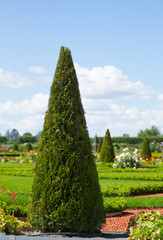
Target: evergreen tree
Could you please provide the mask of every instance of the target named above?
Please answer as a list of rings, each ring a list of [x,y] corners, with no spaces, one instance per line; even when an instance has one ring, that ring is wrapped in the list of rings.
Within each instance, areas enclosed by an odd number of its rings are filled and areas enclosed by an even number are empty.
[[[16,143],[14,143],[13,146],[13,151],[18,151],[19,147],[20,146]]]
[[[103,142],[101,151],[100,156],[100,161],[103,162],[113,162],[115,158],[114,148],[113,147],[112,140],[110,134],[109,129],[107,129]]]
[[[31,150],[32,150],[32,145],[29,141],[26,145],[26,148],[28,152]]]
[[[95,232],[104,220],[104,210],[102,197],[95,163],[91,144],[86,126],[85,118],[80,96],[76,74],[71,56],[70,50],[62,46],[53,81],[50,95],[48,109],[45,116],[45,119],[40,141],[31,193],[30,214],[30,220],[33,226],[37,229],[46,232],[66,231],[73,232]]]
[[[147,135],[144,139],[144,140],[142,148],[141,157],[144,159],[150,159],[151,157],[151,152],[149,142]]]
[[[102,142],[103,142],[101,138],[99,141],[99,142],[97,150],[98,153],[102,152],[101,151],[102,146]]]

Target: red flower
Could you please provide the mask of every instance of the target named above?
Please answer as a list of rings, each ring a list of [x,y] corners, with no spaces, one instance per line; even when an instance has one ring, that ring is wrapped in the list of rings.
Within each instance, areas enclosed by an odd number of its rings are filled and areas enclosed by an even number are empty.
[[[9,197],[11,197],[11,201],[14,201],[15,199],[14,200],[15,196],[15,192],[12,192],[11,196]]]
[[[5,191],[4,185],[2,185],[2,188],[0,192],[1,193]]]

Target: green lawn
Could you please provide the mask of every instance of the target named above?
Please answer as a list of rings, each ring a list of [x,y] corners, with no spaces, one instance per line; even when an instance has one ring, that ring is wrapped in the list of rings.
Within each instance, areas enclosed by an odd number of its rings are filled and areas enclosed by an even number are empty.
[[[10,205],[11,203],[10,196],[13,191],[16,192],[15,199],[15,204],[19,205],[21,200],[21,204],[26,208],[29,202],[29,192],[31,188],[33,172],[34,168],[34,164],[30,163],[21,163],[23,164],[17,163],[5,163],[0,165],[0,189],[2,185],[9,191],[4,194],[0,192],[0,201],[4,201]],[[154,186],[156,184],[162,186],[163,182],[163,168],[159,167],[160,168],[138,170],[136,169],[113,169],[106,164],[104,165],[97,165],[97,169],[99,174],[99,180],[101,187],[102,193],[106,187],[109,186],[113,188],[119,186],[123,186],[123,187],[131,185],[137,186],[149,183]],[[150,208],[163,207],[163,197],[138,198],[130,197],[124,197],[127,202],[126,207],[129,208]],[[110,198],[105,196],[104,201]],[[109,199],[114,199],[113,197]]]
[[[122,185],[135,184],[149,183],[150,182],[151,184],[154,183],[152,184],[157,183],[163,183],[163,181],[155,181],[139,180],[134,180],[128,179],[130,180],[120,179],[99,179],[100,184],[102,192],[106,186],[110,185],[114,186],[124,184]]]

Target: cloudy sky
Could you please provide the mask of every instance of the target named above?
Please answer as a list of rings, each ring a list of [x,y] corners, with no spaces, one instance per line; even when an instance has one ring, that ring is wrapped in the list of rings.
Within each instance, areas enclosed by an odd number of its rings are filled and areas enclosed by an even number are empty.
[[[30,0],[26,1],[18,0],[0,0],[0,30],[1,34],[0,41],[0,133],[5,136],[6,131],[15,128],[19,131],[20,135],[28,131],[34,135],[42,130],[44,119],[49,97],[50,88],[53,78],[61,46],[67,46],[71,51],[77,75],[88,128],[89,134],[92,138],[97,130],[97,136],[104,136],[107,128],[113,136],[121,136],[125,133],[135,137],[139,131],[156,125],[163,135],[163,13],[163,0],[157,0],[68,0]]]

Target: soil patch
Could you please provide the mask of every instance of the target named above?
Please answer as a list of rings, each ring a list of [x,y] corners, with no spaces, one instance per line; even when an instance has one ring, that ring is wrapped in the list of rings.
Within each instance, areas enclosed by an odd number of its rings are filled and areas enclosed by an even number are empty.
[[[124,210],[122,213],[116,216],[108,217],[106,217],[106,223],[102,225],[101,230],[102,231],[106,232],[109,231],[119,231],[126,232],[128,228],[128,224],[131,217],[134,216],[138,215],[140,212],[144,212],[159,211],[161,215],[162,213],[163,215],[163,208],[158,208],[160,209],[134,209],[136,210],[130,209]]]

